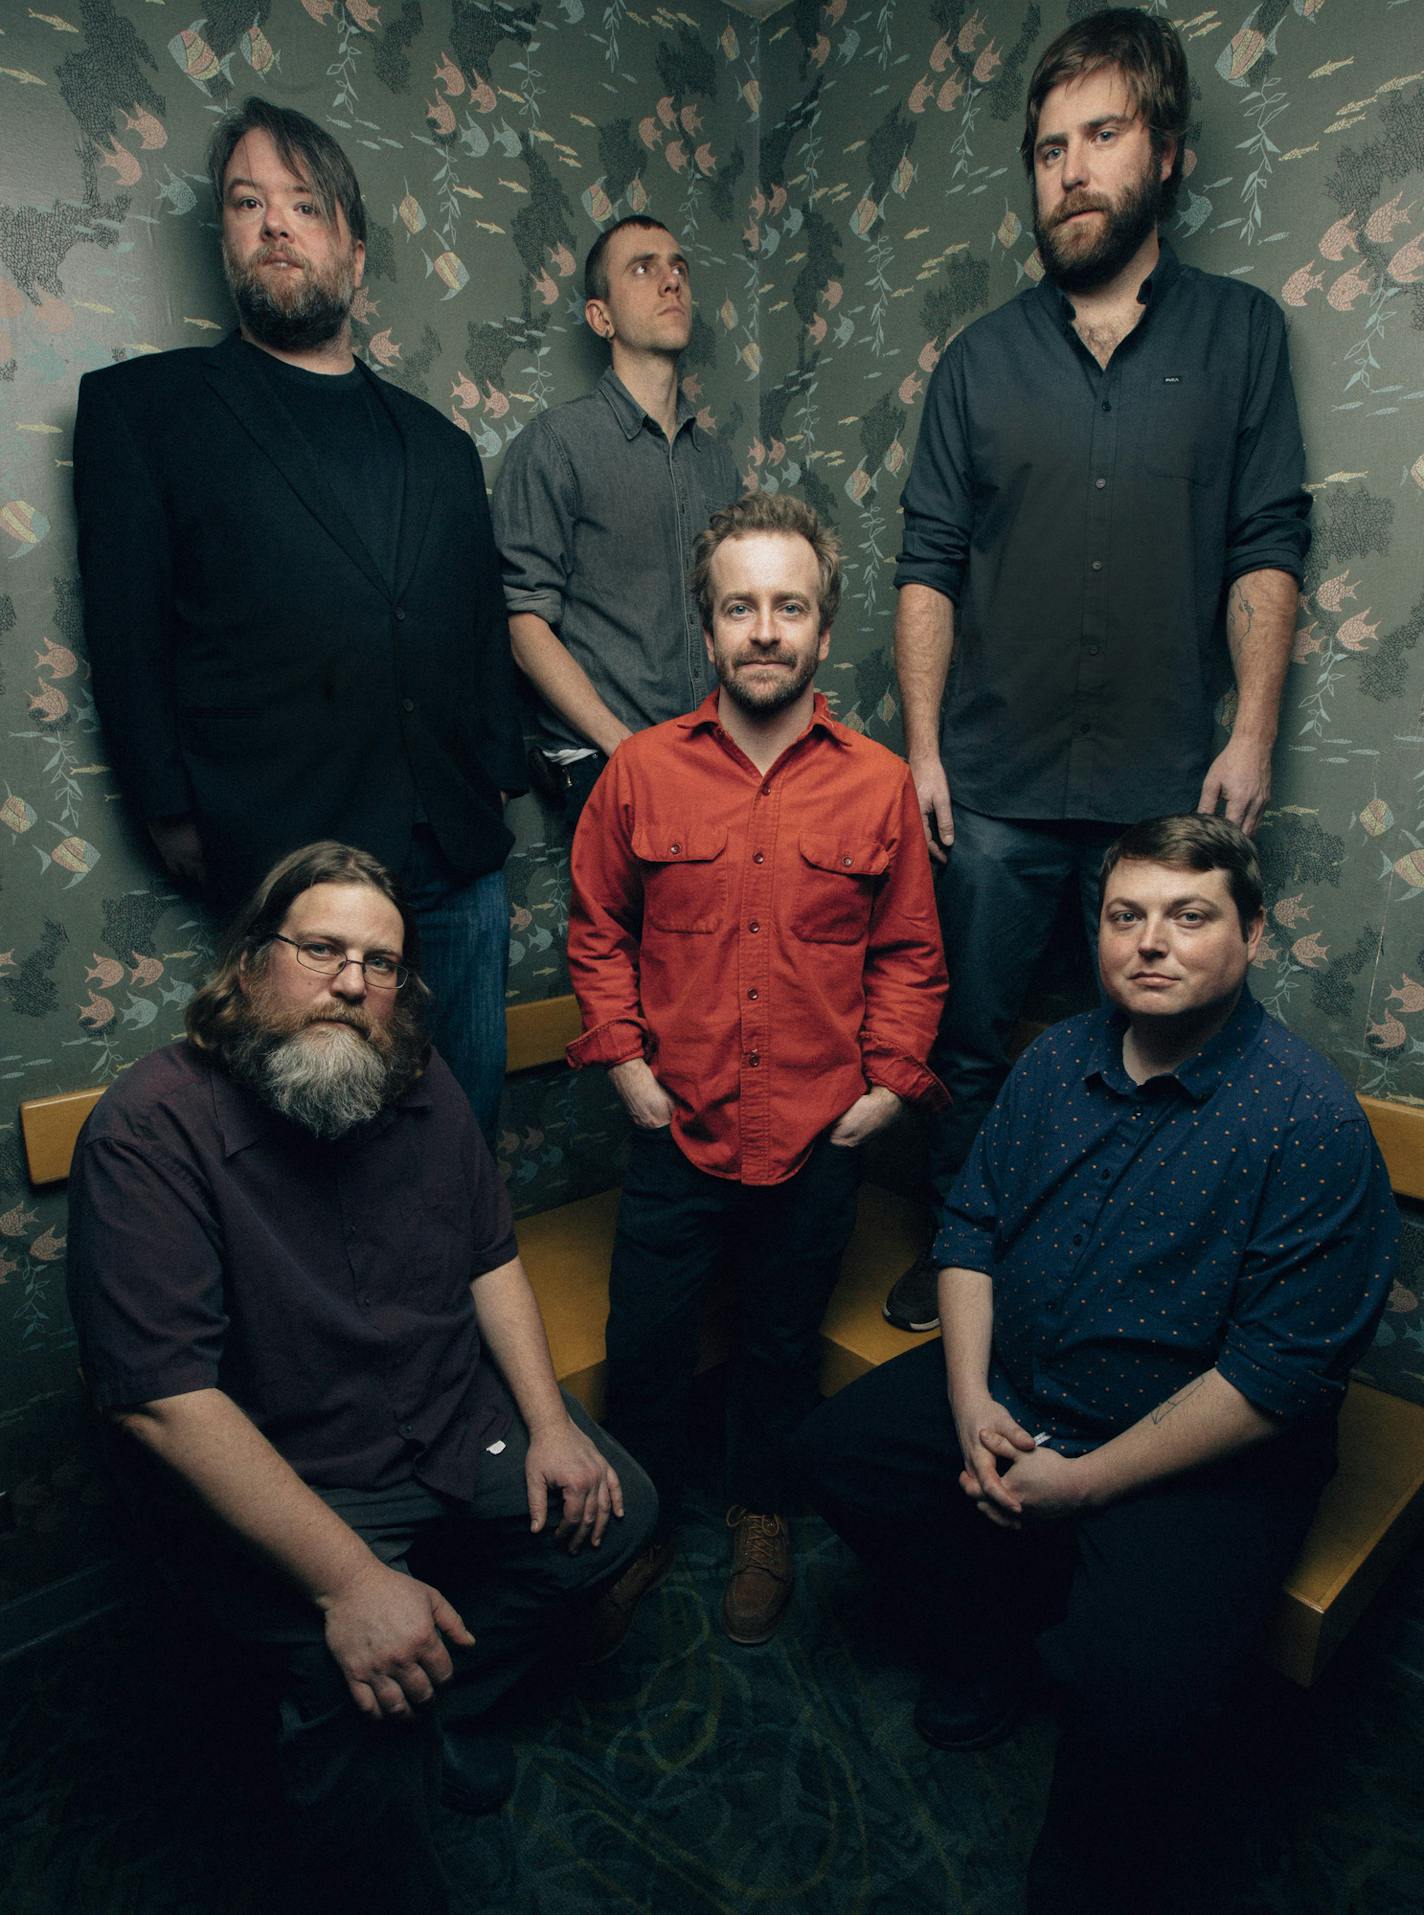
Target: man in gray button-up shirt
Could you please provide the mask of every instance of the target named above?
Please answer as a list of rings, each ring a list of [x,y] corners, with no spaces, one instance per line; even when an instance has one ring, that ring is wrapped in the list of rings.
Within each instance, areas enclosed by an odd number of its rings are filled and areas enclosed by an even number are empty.
[[[693,541],[715,511],[733,500],[741,488],[730,454],[696,420],[694,408],[678,386],[678,363],[691,335],[692,311],[688,265],[670,231],[639,215],[602,232],[585,263],[586,319],[609,344],[612,364],[592,393],[542,414],[515,439],[506,454],[492,500],[516,660],[544,701],[542,750],[565,797],[571,824],[607,757],[629,733],[695,709],[711,688],[710,666],[688,583]]]

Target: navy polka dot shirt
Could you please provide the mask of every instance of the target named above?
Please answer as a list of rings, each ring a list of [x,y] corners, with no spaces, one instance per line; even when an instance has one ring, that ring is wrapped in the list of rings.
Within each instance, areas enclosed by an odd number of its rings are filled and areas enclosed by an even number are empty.
[[[1333,1412],[1352,1365],[1370,1341],[1388,1292],[1399,1225],[1385,1170],[1358,1102],[1333,1067],[1245,994],[1222,1031],[1175,1072],[1136,1085],[1123,1068],[1121,1013],[1100,1010],[1067,1020],[1044,1033],[1019,1060],[981,1131],[945,1208],[935,1246],[937,1262],[989,1273],[995,1298],[990,1390],[1034,1434],[1045,1431],[1064,1454],[1082,1453],[1133,1424],[1192,1378],[1214,1367],[1256,1407],[1285,1421]]]

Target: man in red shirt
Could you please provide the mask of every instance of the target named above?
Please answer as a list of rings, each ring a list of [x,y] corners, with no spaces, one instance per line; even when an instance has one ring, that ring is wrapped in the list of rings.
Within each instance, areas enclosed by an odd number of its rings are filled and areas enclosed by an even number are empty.
[[[839,545],[802,500],[781,494],[745,496],[715,515],[697,543],[692,583],[719,687],[695,712],[634,735],[621,745],[590,797],[573,844],[569,961],[586,1028],[568,1052],[571,1065],[605,1064],[636,1128],[613,1256],[608,1344],[608,1420],[653,1476],[663,1502],[663,1528],[613,1593],[625,1611],[670,1568],[702,1297],[717,1268],[730,1261],[737,1272],[740,1343],[729,1378],[727,1488],[734,1549],[722,1620],[733,1641],[759,1644],[772,1634],[792,1590],[792,1561],[785,1509],[783,1444],[815,1401],[817,1333],[855,1218],[859,1147],[910,1101],[936,1106],[945,1094],[925,1065],[946,983],[927,855],[913,785],[901,760],[833,719],[812,681],[827,653],[840,585]]]

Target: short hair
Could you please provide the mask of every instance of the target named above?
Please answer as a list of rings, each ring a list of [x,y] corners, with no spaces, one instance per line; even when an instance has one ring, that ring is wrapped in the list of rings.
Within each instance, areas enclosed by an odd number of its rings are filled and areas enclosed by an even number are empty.
[[[838,608],[841,590],[841,548],[839,539],[806,501],[789,492],[743,494],[729,505],[713,513],[706,528],[696,538],[690,583],[704,630],[711,632],[713,608],[710,578],[712,561],[722,544],[739,537],[761,533],[798,536],[806,540],[816,555],[820,576],[818,603],[820,629],[830,628]]]
[[[1187,62],[1179,36],[1169,23],[1132,7],[1116,7],[1094,13],[1066,28],[1043,53],[1030,82],[1021,152],[1027,174],[1032,179],[1041,112],[1048,94],[1057,86],[1110,67],[1121,72],[1139,115],[1148,127],[1154,156],[1159,158],[1169,139],[1175,141],[1175,157],[1161,193],[1161,216],[1165,219],[1174,212],[1180,188],[1191,99]]]
[[[264,132],[270,137],[284,165],[294,174],[304,174],[329,223],[335,224],[336,209],[341,210],[353,241],[365,244],[367,231],[366,215],[359,183],[350,162],[340,145],[317,123],[294,109],[276,106],[258,96],[251,96],[219,121],[210,140],[207,159],[208,175],[219,215],[224,205],[226,172],[238,143],[250,132]]]
[[[612,239],[618,232],[628,228],[639,228],[672,232],[663,222],[649,214],[633,214],[621,218],[602,231],[587,254],[584,267],[584,299],[608,300],[610,287],[606,263],[607,250]]]
[[[1260,861],[1253,841],[1237,825],[1222,817],[1199,813],[1167,815],[1131,826],[1110,846],[1103,859],[1100,880],[1104,896],[1111,873],[1124,861],[1152,863],[1200,872],[1225,871],[1244,937],[1262,912],[1264,892]]]
[[[271,943],[297,898],[320,884],[365,885],[383,895],[401,915],[404,933],[403,963],[412,970],[404,992],[423,1006],[431,993],[418,975],[418,945],[415,917],[391,871],[367,851],[327,839],[299,848],[273,866],[227,924],[214,970],[189,1002],[185,1014],[186,1033],[195,1047],[221,1055],[242,1022],[244,1002],[241,986],[243,976],[260,975],[269,960]]]

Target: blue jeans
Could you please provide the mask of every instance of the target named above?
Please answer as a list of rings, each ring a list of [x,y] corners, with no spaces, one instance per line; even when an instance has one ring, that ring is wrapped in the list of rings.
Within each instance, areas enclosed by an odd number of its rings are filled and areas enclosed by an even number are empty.
[[[447,863],[427,827],[417,827],[400,881],[418,925],[421,974],[433,994],[429,1021],[435,1045],[468,1097],[482,1131],[493,1151],[506,1061],[505,1004],[509,943],[509,905],[506,875],[501,869],[464,882]]]
[[[946,867],[937,874],[936,893],[950,986],[929,1066],[949,1089],[953,1103],[927,1119],[928,1170],[938,1213],[1008,1072],[1010,1042],[1036,968],[1049,942],[1065,886],[1076,885],[1090,951],[1096,951],[1100,867],[1104,853],[1126,827],[1110,823],[998,819],[955,805],[955,835]]]

